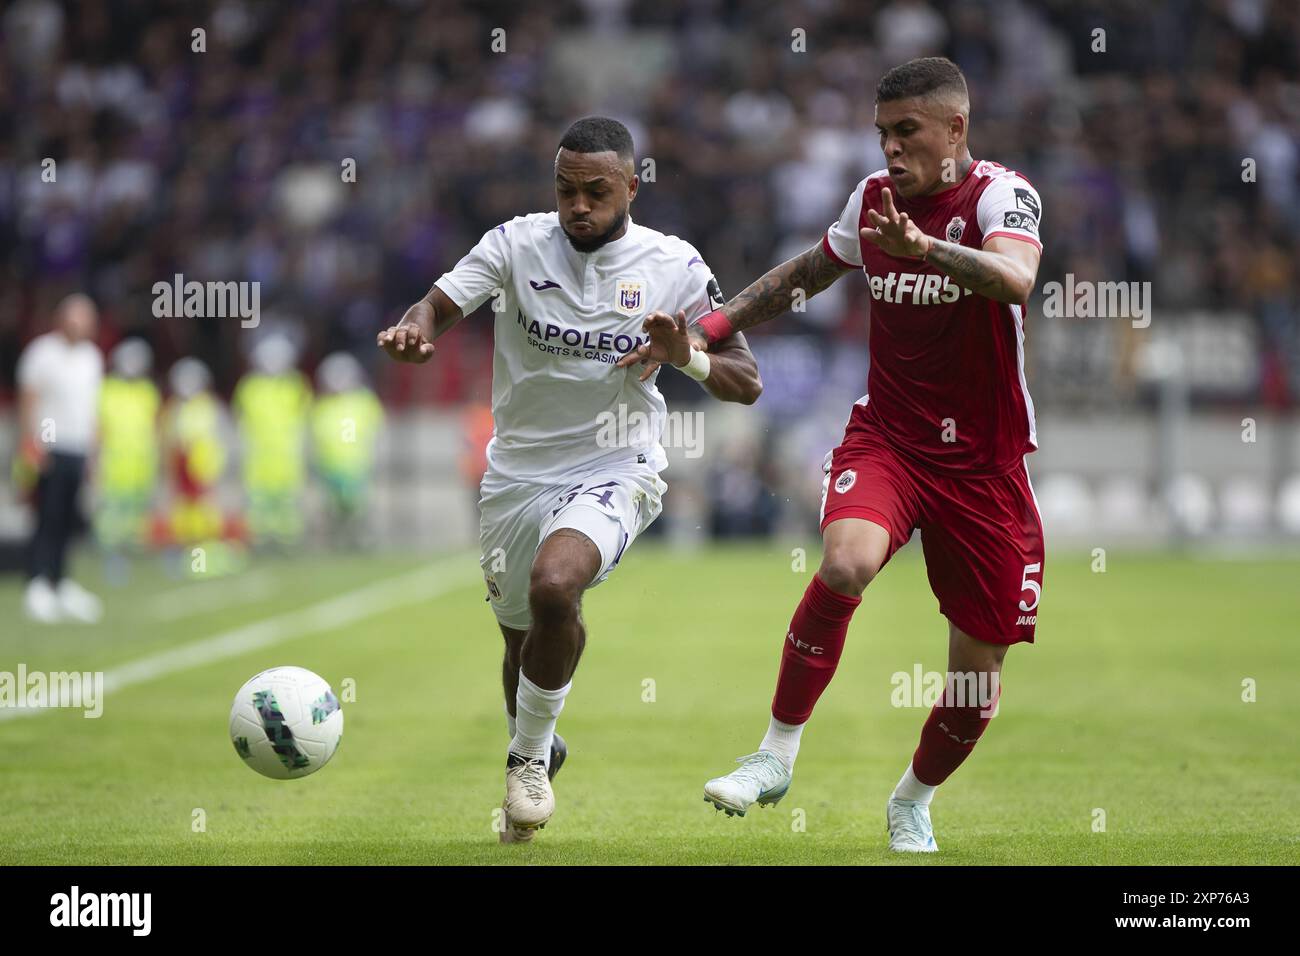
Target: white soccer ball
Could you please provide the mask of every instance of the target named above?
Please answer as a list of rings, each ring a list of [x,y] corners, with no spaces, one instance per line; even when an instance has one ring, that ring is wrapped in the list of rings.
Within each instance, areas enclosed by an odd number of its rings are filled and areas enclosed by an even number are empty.
[[[343,731],[343,714],[338,699],[324,679],[309,670],[291,665],[267,669],[249,679],[236,694],[230,716],[230,735],[237,753],[249,767],[266,776],[277,779],[292,779],[309,775],[325,765],[337,750]]]

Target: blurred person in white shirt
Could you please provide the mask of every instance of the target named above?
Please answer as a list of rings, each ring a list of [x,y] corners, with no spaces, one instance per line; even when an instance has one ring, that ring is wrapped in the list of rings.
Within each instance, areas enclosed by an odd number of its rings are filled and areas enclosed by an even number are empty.
[[[96,436],[99,396],[103,373],[103,356],[94,341],[98,324],[98,309],[88,295],[74,294],[61,300],[54,310],[52,330],[34,339],[21,354],[18,363],[20,454],[38,475],[35,487],[36,523],[28,554],[29,581],[25,596],[25,611],[31,620],[49,624],[65,619],[95,623],[103,614],[100,600],[64,575],[67,549],[78,526],[77,499]]]

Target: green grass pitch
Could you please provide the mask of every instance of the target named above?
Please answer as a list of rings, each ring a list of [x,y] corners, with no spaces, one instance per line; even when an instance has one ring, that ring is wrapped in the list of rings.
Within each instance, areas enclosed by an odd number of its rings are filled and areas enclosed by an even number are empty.
[[[143,565],[128,587],[105,591],[111,616],[103,627],[38,629],[21,622],[19,582],[0,584],[0,670],[115,669],[238,628],[263,639],[291,612],[329,601],[324,610],[295,616],[296,637],[235,656],[192,663],[109,694],[100,720],[58,709],[0,721],[0,864],[358,863],[363,864],[1275,864],[1300,862],[1300,569],[1295,558],[1236,560],[1111,553],[1105,573],[1093,573],[1088,554],[1050,554],[1036,646],[1016,646],[1007,657],[1002,707],[973,756],[938,793],[932,810],[941,853],[922,859],[892,857],[886,849],[883,803],[914,749],[926,709],[892,706],[891,674],[943,669],[947,635],[914,545],[903,551],[874,583],[852,625],[843,663],[808,727],[791,791],[778,806],[729,819],[702,802],[701,784],[755,748],[765,728],[784,629],[820,552],[808,547],[808,571],[793,571],[789,543],[676,553],[643,542],[585,603],[589,642],[559,727],[572,749],[557,783],[557,815],[531,846],[499,846],[492,822],[502,799],[505,729],[499,685],[500,643],[472,555],[439,560],[436,596],[389,602],[367,585],[399,578],[428,558],[304,556],[264,563],[234,579],[182,585]],[[286,782],[264,779],[242,766],[225,732],[232,694],[253,672],[277,664],[297,664],[356,686],[339,755],[315,776]],[[1256,701],[1242,701],[1247,678],[1256,682]]]

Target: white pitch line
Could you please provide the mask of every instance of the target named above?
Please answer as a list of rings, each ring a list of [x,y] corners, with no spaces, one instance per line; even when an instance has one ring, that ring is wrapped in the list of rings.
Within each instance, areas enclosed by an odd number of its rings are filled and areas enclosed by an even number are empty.
[[[302,636],[354,623],[378,613],[422,602],[472,584],[478,577],[472,558],[463,555],[447,558],[397,577],[381,580],[335,597],[164,651],[149,655],[108,671],[104,674],[103,693],[107,694],[169,674],[201,666],[278,644]],[[52,709],[36,707],[0,707],[0,721],[21,716],[29,716]]]

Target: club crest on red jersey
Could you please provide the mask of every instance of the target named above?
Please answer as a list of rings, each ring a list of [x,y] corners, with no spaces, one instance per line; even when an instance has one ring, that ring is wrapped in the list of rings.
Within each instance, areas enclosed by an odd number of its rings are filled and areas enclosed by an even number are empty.
[[[947,241],[955,243],[960,242],[966,226],[966,221],[961,216],[955,216],[948,224],[946,228],[946,237]]]
[[[841,474],[835,483],[835,489],[837,493],[844,494],[852,488],[856,480],[856,472],[852,469],[848,469]]]

